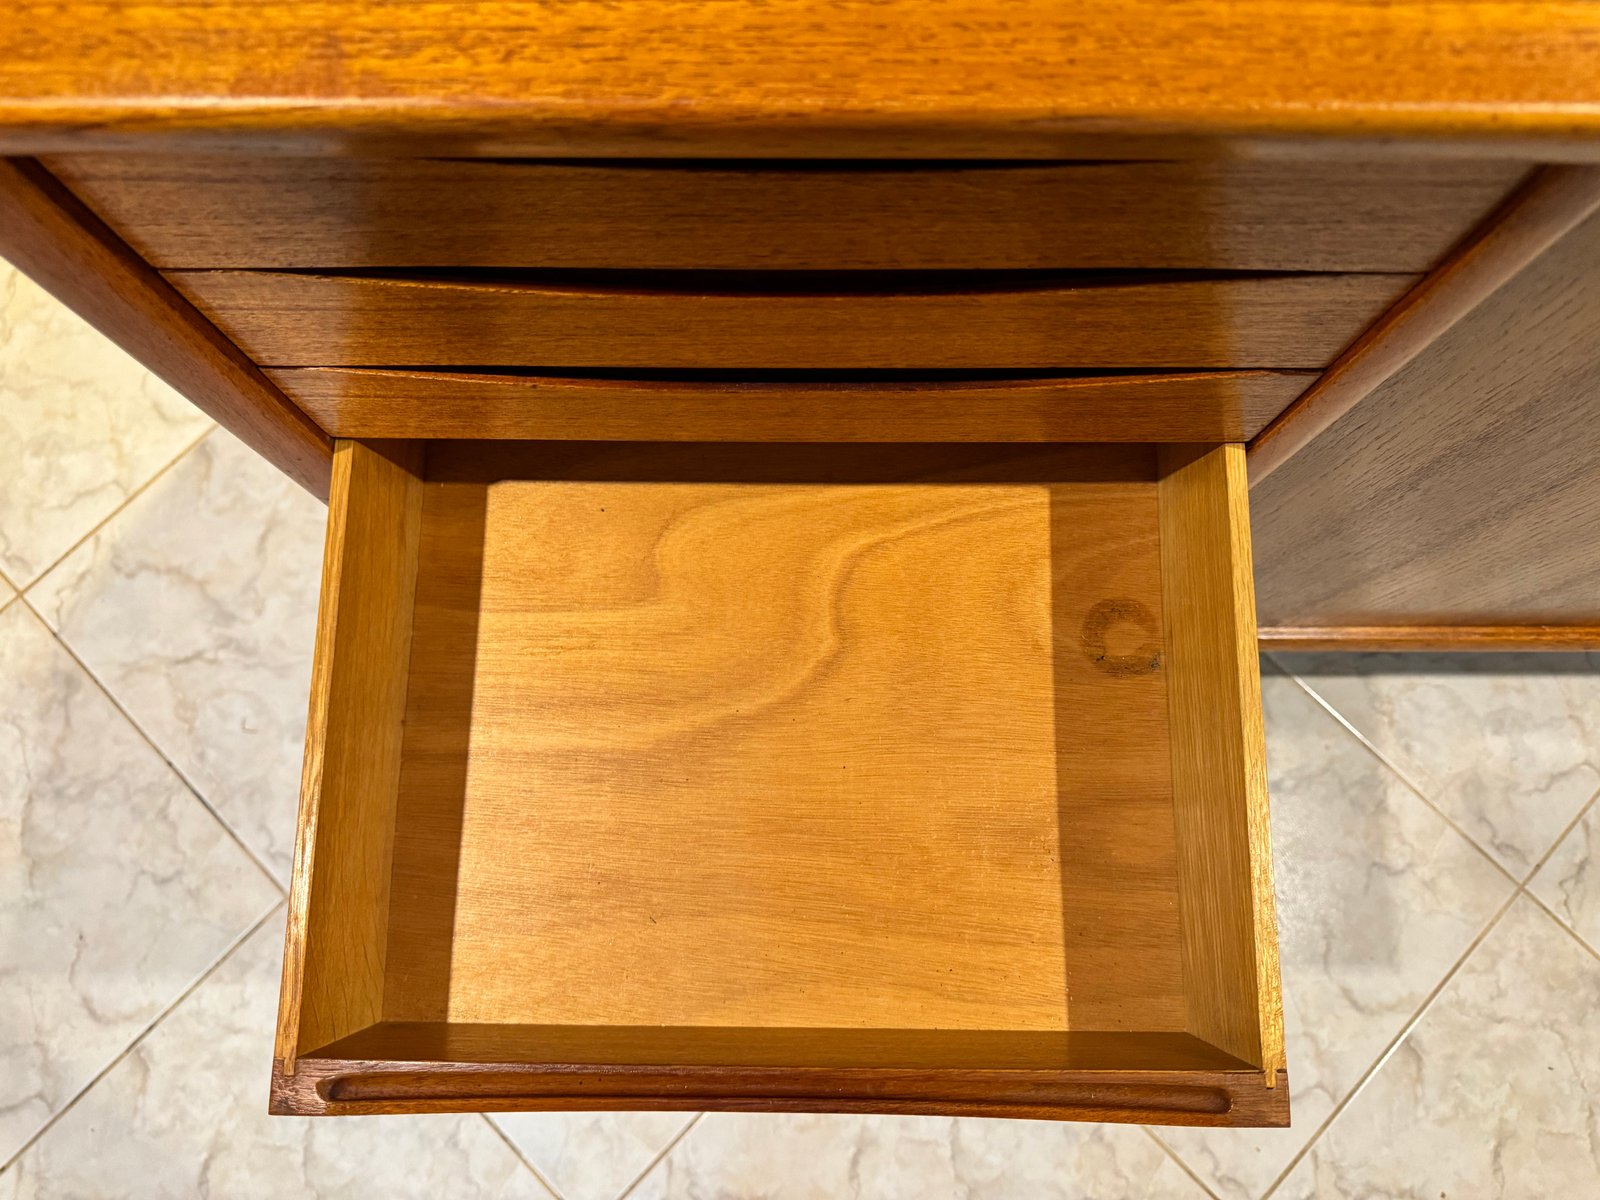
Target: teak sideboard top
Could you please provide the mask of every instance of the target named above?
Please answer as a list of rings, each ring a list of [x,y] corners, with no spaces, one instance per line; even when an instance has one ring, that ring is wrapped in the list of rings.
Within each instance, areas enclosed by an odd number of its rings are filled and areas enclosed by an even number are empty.
[[[1256,647],[1600,649],[1600,5],[1584,3],[689,2],[466,4],[22,3],[0,31],[0,252],[331,507],[271,1102],[292,1114],[606,1107],[925,1112],[1225,1125],[1288,1122]]]

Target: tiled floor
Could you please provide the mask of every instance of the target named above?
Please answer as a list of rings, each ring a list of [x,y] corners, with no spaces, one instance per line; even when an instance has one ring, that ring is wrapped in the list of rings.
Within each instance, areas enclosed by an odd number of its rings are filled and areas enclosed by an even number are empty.
[[[666,1197],[1441,1197],[1600,1196],[1600,869],[1589,867],[1600,840],[1600,658],[1286,658],[1264,664],[1295,1127],[1287,1131],[1211,1132],[918,1118],[620,1115],[291,1120],[265,1116],[265,1096],[324,510],[21,279],[0,267],[0,1165],[0,1197],[175,1196]]]

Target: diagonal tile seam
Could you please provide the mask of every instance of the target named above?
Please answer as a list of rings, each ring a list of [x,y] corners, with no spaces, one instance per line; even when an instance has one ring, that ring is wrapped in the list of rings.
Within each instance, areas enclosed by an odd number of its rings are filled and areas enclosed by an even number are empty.
[[[1530,895],[1524,888],[1596,798],[1592,798],[1552,842],[1532,869],[1520,880],[1499,863],[1483,846],[1437,806],[1413,780],[1376,747],[1332,705],[1300,677],[1269,654],[1263,655],[1276,671],[1290,679],[1416,797],[1485,859],[1511,886],[1505,899],[1386,1046],[1300,1147],[1259,1199],[1264,1200],[1273,1195],[1336,1119],[1394,1053],[1450,981],[1520,895]],[[1153,1131],[1146,1130],[1191,1176],[1195,1175],[1181,1156]]]
[[[1475,837],[1439,806],[1426,791],[1369,739],[1313,687],[1297,674],[1285,668],[1274,660],[1274,665],[1295,683],[1434,813],[1458,834],[1498,872],[1511,882],[1518,883],[1517,878]],[[1550,848],[1561,841],[1559,835]]]
[[[1174,1162],[1200,1189],[1211,1200],[1220,1200],[1217,1194],[1155,1130],[1147,1126],[1141,1126],[1142,1131],[1151,1138],[1164,1154]]]
[[[1445,973],[1374,1061],[1339,1101],[1261,1195],[1260,1200],[1269,1200],[1342,1113],[1363,1090],[1407,1039],[1459,971],[1478,949],[1522,893],[1521,887],[1514,887],[1460,956]]]
[[[1311,686],[1274,660],[1272,665],[1299,685],[1307,694],[1423,802],[1482,855],[1513,887],[1506,899],[1387,1046],[1325,1118],[1262,1195],[1261,1200],[1272,1196],[1340,1115],[1398,1049],[1452,979],[1490,933],[1520,895],[1529,899],[1590,954],[1600,959],[1600,954],[1544,904],[1528,886],[1559,846],[1600,799],[1600,790],[1590,797],[1548,845],[1541,856],[1520,879],[1507,870],[1481,844],[1434,804],[1427,794]]]
[[[0,1176],[10,1169],[103,1079],[130,1054],[174,1011],[191,996],[252,936],[284,908],[280,899],[273,902],[266,912],[247,927],[207,966],[148,1022],[138,1033],[80,1088],[73,1094],[69,1101],[47,1119],[10,1158],[0,1165]]]
[[[1600,960],[1600,949],[1591,943],[1538,896],[1529,885],[1565,840],[1600,802],[1600,788],[1589,798],[1554,840],[1544,854],[1523,879],[1520,890],[1588,953]]]
[[[168,768],[202,807],[216,820],[223,830],[282,897],[287,897],[287,890],[275,873],[126,708],[112,691],[77,653],[73,648],[43,617],[25,594],[17,598],[51,635],[62,649],[83,672],[106,699]]]
[[[707,1115],[703,1112],[697,1112],[691,1117],[678,1132],[618,1194],[615,1200],[626,1200],[644,1181],[693,1130]]]
[[[101,531],[134,501],[174,468],[192,451],[219,427],[213,422],[207,429],[182,448],[176,455],[156,470],[142,483],[121,500],[114,509],[98,521],[87,531],[41,569],[35,572],[32,579],[17,588],[18,594],[24,594],[87,542]]]
[[[489,1127],[554,1200],[566,1200],[564,1194],[542,1173],[505,1132],[493,1118],[493,1114],[480,1111],[479,1115]]]

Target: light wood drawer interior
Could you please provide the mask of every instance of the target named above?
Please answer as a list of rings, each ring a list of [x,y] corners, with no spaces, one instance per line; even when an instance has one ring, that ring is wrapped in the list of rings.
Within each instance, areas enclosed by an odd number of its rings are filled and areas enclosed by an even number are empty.
[[[310,1113],[567,1108],[708,1108],[959,1113],[1231,1125],[1287,1122],[1242,449],[1236,445],[1113,446],[620,444],[344,441],[336,458],[274,1087],[275,1111]]]

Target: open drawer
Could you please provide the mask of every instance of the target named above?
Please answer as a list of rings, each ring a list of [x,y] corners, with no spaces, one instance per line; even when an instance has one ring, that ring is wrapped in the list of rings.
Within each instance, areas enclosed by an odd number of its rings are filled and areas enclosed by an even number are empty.
[[[1216,1125],[1288,1123],[1242,447],[340,442],[336,458],[272,1099],[273,1112],[299,1114],[540,1109],[730,1109],[963,1114]]]

